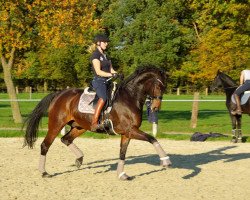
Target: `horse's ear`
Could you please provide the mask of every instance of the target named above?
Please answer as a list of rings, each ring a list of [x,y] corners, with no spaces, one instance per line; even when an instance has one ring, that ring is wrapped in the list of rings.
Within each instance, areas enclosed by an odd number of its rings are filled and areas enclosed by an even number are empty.
[[[217,75],[221,73],[221,71],[219,69],[217,72]]]

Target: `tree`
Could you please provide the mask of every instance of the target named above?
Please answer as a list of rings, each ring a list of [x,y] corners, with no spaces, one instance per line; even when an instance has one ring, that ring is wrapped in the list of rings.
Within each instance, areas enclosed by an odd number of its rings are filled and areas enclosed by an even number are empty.
[[[141,65],[152,64],[160,67],[164,67],[166,70],[171,71],[180,66],[192,42],[194,33],[192,29],[185,25],[188,13],[185,5],[185,1],[169,1],[147,0],[136,1],[134,0],[117,0],[115,1],[111,1],[109,8],[104,11],[102,15],[103,19],[103,25],[109,32],[111,40],[111,55],[122,67],[126,67],[126,72],[131,73],[137,66]]]
[[[12,99],[11,103],[13,118],[15,123],[21,123],[22,119],[16,94],[14,84],[13,84],[11,71],[12,71],[14,64],[16,52],[22,49],[25,49],[29,47],[32,41],[32,35],[33,35],[32,31],[34,23],[32,15],[29,12],[29,7],[32,2],[30,1],[16,1],[12,0],[6,1],[1,0],[0,3],[0,53],[2,68],[3,66],[4,79],[7,89],[8,94],[10,99]]]
[[[208,84],[215,76],[218,70],[226,72],[236,79],[238,79],[241,70],[249,66],[250,57],[249,42],[249,17],[250,5],[248,0],[232,0],[226,1],[208,0],[206,1],[192,0],[190,4],[191,9],[193,9],[193,23],[197,31],[197,44],[190,53],[190,59],[183,63],[182,67],[179,73],[190,81],[197,84],[197,83]]]
[[[87,45],[93,33],[97,28],[98,24],[98,20],[93,20],[93,13],[95,10],[95,6],[92,1],[70,0],[57,0],[53,1],[47,0],[22,0],[18,1],[12,0],[6,1],[0,0],[0,50],[1,62],[4,74],[4,79],[10,99],[15,101],[11,101],[14,123],[21,123],[22,119],[13,82],[12,77],[12,72],[14,67],[14,63],[19,62],[14,58],[18,55],[21,60],[29,48],[37,50],[43,48],[47,48],[51,46],[58,48],[76,44],[83,45]],[[19,71],[30,70],[25,66],[19,65]],[[29,65],[33,67],[37,67],[39,66]]]
[[[36,66],[32,64],[28,67],[32,68],[36,67],[39,72],[38,78],[43,79],[45,83],[51,81],[60,83],[63,88],[67,85],[74,86],[78,86],[77,82],[81,77],[81,85],[88,78],[85,78],[83,72],[88,73],[90,70],[88,57],[86,56],[88,47],[92,41],[94,33],[99,29],[100,20],[95,18],[94,14],[95,12],[95,5],[92,1],[70,0],[57,0],[53,1],[47,0],[42,1],[36,0],[33,4],[33,10],[37,13],[36,18],[36,23],[39,34],[39,39],[36,45],[37,62],[40,64]],[[23,66],[21,71],[23,76],[27,70],[27,66]]]

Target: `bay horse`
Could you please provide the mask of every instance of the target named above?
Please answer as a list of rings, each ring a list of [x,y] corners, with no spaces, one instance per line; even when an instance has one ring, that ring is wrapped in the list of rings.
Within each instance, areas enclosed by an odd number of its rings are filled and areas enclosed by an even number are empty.
[[[109,118],[112,122],[113,128],[117,134],[121,135],[119,160],[117,167],[117,175],[119,180],[130,180],[134,178],[129,176],[124,171],[125,159],[128,146],[131,139],[135,139],[149,142],[153,145],[160,158],[160,164],[164,167],[170,167],[171,163],[170,159],[154,136],[148,134],[139,129],[141,125],[142,121],[143,106],[147,97],[148,97],[152,100],[151,110],[155,111],[160,109],[162,97],[166,87],[166,74],[162,69],[151,66],[139,68],[131,75],[128,78],[121,82],[117,90],[113,104],[112,109],[109,114]],[[42,173],[42,177],[53,177],[45,170],[46,155],[50,147],[62,128],[66,125],[72,126],[69,132],[64,135],[60,140],[75,154],[76,158],[75,164],[78,168],[82,165],[83,159],[83,153],[73,142],[74,139],[91,128],[91,124],[92,114],[80,113],[78,110],[79,99],[83,91],[82,89],[68,89],[62,91],[49,94],[41,100],[27,118],[25,123],[26,129],[24,140],[24,146],[28,145],[29,148],[33,148],[35,142],[38,136],[38,127],[41,119],[48,111],[48,131],[41,145],[41,151],[38,170]]]
[[[233,100],[232,96],[237,88],[238,86],[234,80],[230,77],[222,72],[218,71],[216,76],[212,84],[211,89],[213,90],[219,87],[223,87],[224,90],[226,95],[226,106],[228,110],[231,119],[232,127],[232,139],[231,141],[235,143],[240,142],[242,142],[242,133],[241,128],[242,122],[241,124],[242,116],[240,115],[232,115],[231,112],[233,110],[236,108],[236,104],[234,98]],[[250,114],[250,103],[249,99],[241,106],[243,113],[244,114]]]

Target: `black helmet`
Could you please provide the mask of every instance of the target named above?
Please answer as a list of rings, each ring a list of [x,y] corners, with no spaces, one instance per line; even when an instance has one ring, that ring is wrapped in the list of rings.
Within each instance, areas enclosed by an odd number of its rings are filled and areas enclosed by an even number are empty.
[[[98,34],[94,37],[94,41],[95,43],[100,42],[109,42],[109,38],[104,34]]]

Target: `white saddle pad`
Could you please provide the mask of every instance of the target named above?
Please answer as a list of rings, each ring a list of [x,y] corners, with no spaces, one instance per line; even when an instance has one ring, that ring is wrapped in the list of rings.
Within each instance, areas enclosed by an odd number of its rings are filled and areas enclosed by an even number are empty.
[[[93,103],[89,103],[95,98],[96,93],[94,92],[88,92],[89,87],[88,89],[88,87],[84,89],[84,91],[81,96],[79,100],[78,108],[79,112],[83,113],[87,113],[94,114],[95,108],[94,110]]]
[[[241,105],[244,105],[248,100],[250,96],[250,91],[246,91],[246,93],[245,91],[241,98]],[[235,105],[236,103],[236,102],[233,95],[231,96],[231,100]]]

